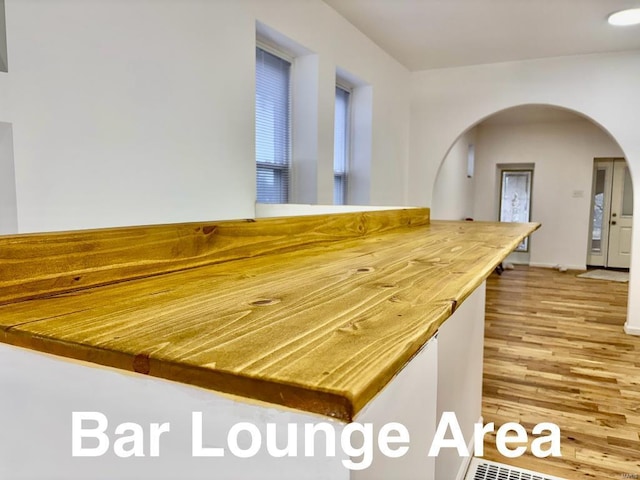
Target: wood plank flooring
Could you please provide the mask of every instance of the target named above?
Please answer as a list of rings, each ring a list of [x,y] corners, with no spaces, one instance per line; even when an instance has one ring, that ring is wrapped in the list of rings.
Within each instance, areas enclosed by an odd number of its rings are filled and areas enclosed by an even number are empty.
[[[494,274],[487,281],[487,302],[483,396],[484,423],[495,422],[497,428],[504,423],[513,421],[521,423],[529,433],[535,424],[548,421],[558,424],[562,433],[562,458],[538,459],[529,453],[518,459],[506,459],[495,449],[495,437],[485,436],[485,458],[573,480],[640,478],[640,337],[623,334],[626,313],[627,283],[576,278],[576,272],[561,273],[555,270],[515,266],[515,270],[507,271],[501,276]]]

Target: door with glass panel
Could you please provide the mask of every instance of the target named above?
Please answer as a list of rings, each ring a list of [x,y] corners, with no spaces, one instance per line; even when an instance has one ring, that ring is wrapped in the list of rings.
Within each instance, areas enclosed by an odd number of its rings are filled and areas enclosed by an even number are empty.
[[[629,268],[630,264],[633,215],[633,191],[630,173],[627,165],[624,159],[596,159],[594,169],[592,204],[590,249],[588,261],[588,265],[616,268]]]

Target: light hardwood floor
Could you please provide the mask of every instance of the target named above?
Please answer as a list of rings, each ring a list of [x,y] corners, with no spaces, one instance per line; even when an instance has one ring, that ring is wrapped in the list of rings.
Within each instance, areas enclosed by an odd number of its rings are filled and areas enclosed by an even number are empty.
[[[624,335],[623,328],[626,314],[627,284],[576,278],[576,272],[561,273],[554,270],[516,266],[516,270],[506,271],[501,277],[493,273],[487,282],[487,300],[483,400],[484,422],[496,422],[496,427],[510,421],[520,422],[529,432],[536,423],[550,421],[559,425],[562,433],[562,458],[537,459],[529,453],[518,459],[506,459],[496,451],[494,437],[485,436],[485,458],[573,480],[640,478],[640,337]]]

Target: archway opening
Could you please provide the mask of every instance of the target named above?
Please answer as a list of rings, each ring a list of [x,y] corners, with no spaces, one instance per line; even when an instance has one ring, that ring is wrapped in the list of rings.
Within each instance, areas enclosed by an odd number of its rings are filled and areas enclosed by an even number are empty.
[[[579,113],[546,105],[526,105],[495,113],[474,124],[457,138],[447,153],[436,177],[432,206],[433,219],[452,219],[499,220],[503,199],[503,172],[532,172],[529,194],[531,219],[543,225],[531,238],[528,250],[511,257],[511,261],[539,267],[567,267],[566,274],[543,268],[521,268],[488,278],[487,288],[483,398],[485,421],[501,421],[501,410],[523,418],[530,413],[530,405],[536,405],[541,391],[546,392],[544,412],[567,431],[574,430],[603,405],[617,402],[617,398],[603,396],[595,401],[583,392],[633,360],[620,354],[618,345],[632,345],[635,340],[623,334],[622,327],[628,308],[628,289],[623,283],[578,279],[574,270],[585,270],[594,251],[604,248],[607,224],[619,221],[623,211],[633,214],[633,186],[625,153],[617,142],[601,125]],[[547,458],[544,462],[529,458],[526,467],[565,476],[567,464]],[[577,415],[565,421],[567,408],[567,384],[577,393],[570,395],[575,404],[585,401],[584,419]],[[613,178],[607,188],[607,172],[620,171],[618,199],[627,205],[613,208]],[[592,377],[581,374],[584,361],[597,363],[601,369]],[[625,459],[603,446],[597,448],[599,454],[623,463]],[[630,254],[632,234],[630,224],[623,250]],[[501,461],[493,447],[487,447],[486,458]],[[503,393],[514,385],[518,386],[512,398]],[[621,423],[621,430],[634,428],[632,424]],[[596,206],[602,210],[596,219]]]
[[[435,183],[432,204],[432,218],[437,219],[458,220],[468,218],[478,220],[497,221],[504,217],[514,194],[505,190],[505,182],[520,183],[514,205],[523,215],[520,221],[539,221],[543,226],[525,248],[510,257],[509,261],[533,266],[581,270],[586,269],[597,243],[597,236],[605,233],[599,217],[594,220],[595,189],[599,187],[597,171],[594,167],[596,159],[624,159],[625,155],[618,143],[604,128],[589,118],[577,112],[556,106],[535,104],[517,106],[488,115],[462,133],[451,146],[439,168]],[[616,248],[626,253],[627,264],[614,266],[630,268],[630,255],[632,222],[628,221]],[[632,192],[622,197],[628,205],[633,205]],[[631,175],[620,184],[632,190]],[[608,221],[616,222],[614,216]]]

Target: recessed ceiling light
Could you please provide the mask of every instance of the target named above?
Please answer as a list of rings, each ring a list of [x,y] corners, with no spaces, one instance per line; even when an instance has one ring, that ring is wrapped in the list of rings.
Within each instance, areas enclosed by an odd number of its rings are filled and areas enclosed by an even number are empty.
[[[620,11],[612,14],[608,17],[609,24],[617,26],[624,26],[640,24],[640,8],[634,8]]]

